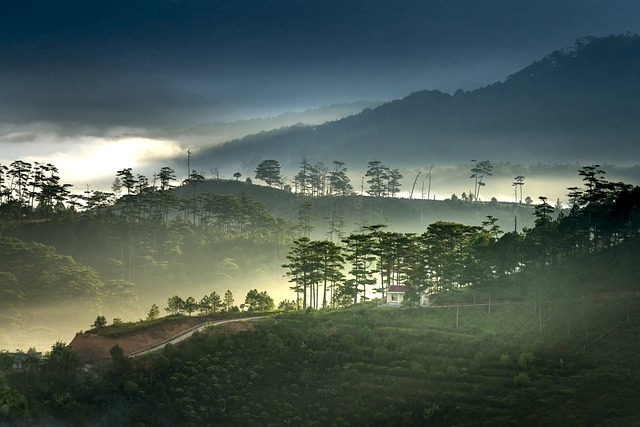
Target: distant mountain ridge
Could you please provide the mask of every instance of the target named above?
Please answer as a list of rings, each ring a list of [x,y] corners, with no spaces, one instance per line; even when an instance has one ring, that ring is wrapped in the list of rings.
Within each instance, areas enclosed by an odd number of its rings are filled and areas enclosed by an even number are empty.
[[[398,166],[410,167],[431,163],[464,162],[474,158],[519,162],[609,162],[633,165],[640,160],[636,146],[640,131],[640,36],[627,34],[600,38],[582,37],[569,49],[556,51],[500,82],[475,90],[466,92],[459,90],[452,95],[435,90],[425,90],[343,119],[317,126],[295,126],[249,136],[200,153],[202,157],[215,158],[217,162],[250,164],[268,158],[278,159],[284,165],[296,165],[303,155],[314,161],[330,162],[335,159],[364,165],[373,157]]]

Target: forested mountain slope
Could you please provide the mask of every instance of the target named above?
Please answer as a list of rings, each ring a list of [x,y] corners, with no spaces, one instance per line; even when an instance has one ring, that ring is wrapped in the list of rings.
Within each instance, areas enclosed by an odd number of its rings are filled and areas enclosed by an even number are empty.
[[[336,158],[351,163],[362,163],[369,158],[378,158],[403,166],[414,166],[437,162],[461,162],[473,158],[487,158],[493,161],[532,162],[615,162],[626,164],[637,162],[634,144],[640,131],[637,119],[640,104],[640,37],[636,35],[619,35],[600,38],[581,38],[569,49],[556,51],[500,82],[479,89],[466,92],[459,90],[452,95],[435,90],[426,90],[337,121],[318,126],[295,126],[249,136],[200,153],[204,157],[221,164],[236,163],[255,164],[263,158],[279,158],[284,164],[297,163],[302,156],[326,163]],[[602,151],[604,144],[609,150]]]
[[[387,224],[395,230],[421,233],[431,223],[445,219],[469,225],[479,225],[490,215],[498,218],[502,228],[506,230],[529,228],[534,225],[534,205],[507,203],[470,203],[459,200],[428,200],[391,197],[363,197],[359,195],[310,197],[297,193],[259,185],[252,185],[241,181],[223,180],[206,180],[197,187],[197,194],[204,195],[210,192],[221,195],[236,195],[245,194],[263,204],[272,215],[299,224],[301,217],[300,207],[307,202],[308,206],[313,235],[317,237],[325,236],[329,232],[331,219],[337,216],[343,221],[342,232],[349,232],[367,224]],[[183,186],[175,190],[180,197],[189,198],[193,190],[190,186]]]
[[[131,360],[125,357],[121,346],[112,347],[110,361],[80,369],[80,360],[71,347],[57,343],[44,363],[13,371],[1,366],[4,403],[0,421],[18,425],[125,425],[134,423],[163,426],[180,425],[398,425],[473,426],[481,423],[503,425],[633,425],[637,419],[638,363],[637,341],[640,334],[639,299],[629,284],[610,279],[623,272],[620,278],[631,279],[638,245],[623,245],[625,252],[608,251],[572,260],[561,268],[550,268],[519,276],[516,288],[508,282],[481,289],[466,289],[442,300],[443,306],[402,310],[377,308],[368,303],[337,310],[309,310],[276,314],[237,331],[214,327],[156,353]],[[583,274],[584,263],[599,272],[593,277]],[[601,292],[591,293],[596,285]]]

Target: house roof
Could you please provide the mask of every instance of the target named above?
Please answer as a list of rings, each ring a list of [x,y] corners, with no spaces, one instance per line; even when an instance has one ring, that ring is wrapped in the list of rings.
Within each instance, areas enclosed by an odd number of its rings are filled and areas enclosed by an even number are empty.
[[[387,290],[388,293],[406,293],[407,291],[408,290],[406,286],[394,285],[390,286],[389,287]]]

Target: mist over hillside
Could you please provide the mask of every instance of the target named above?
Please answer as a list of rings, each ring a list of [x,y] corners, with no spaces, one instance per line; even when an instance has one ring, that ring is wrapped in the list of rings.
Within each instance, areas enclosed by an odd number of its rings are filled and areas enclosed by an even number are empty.
[[[0,17],[0,426],[270,425],[637,425],[640,418],[640,353],[637,348],[640,337],[640,152],[640,3],[636,0],[403,0],[264,1],[260,0],[131,0],[127,2],[5,0]]]

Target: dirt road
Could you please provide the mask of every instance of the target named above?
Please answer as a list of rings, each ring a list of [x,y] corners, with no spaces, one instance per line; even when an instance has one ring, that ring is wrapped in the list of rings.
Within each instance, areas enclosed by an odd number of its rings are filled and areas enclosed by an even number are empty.
[[[127,357],[136,357],[151,353],[163,349],[168,344],[176,344],[190,337],[195,333],[209,327],[214,327],[222,324],[236,322],[245,322],[260,319],[267,316],[256,316],[254,317],[224,320],[199,324],[171,338],[152,347],[131,353]]]

